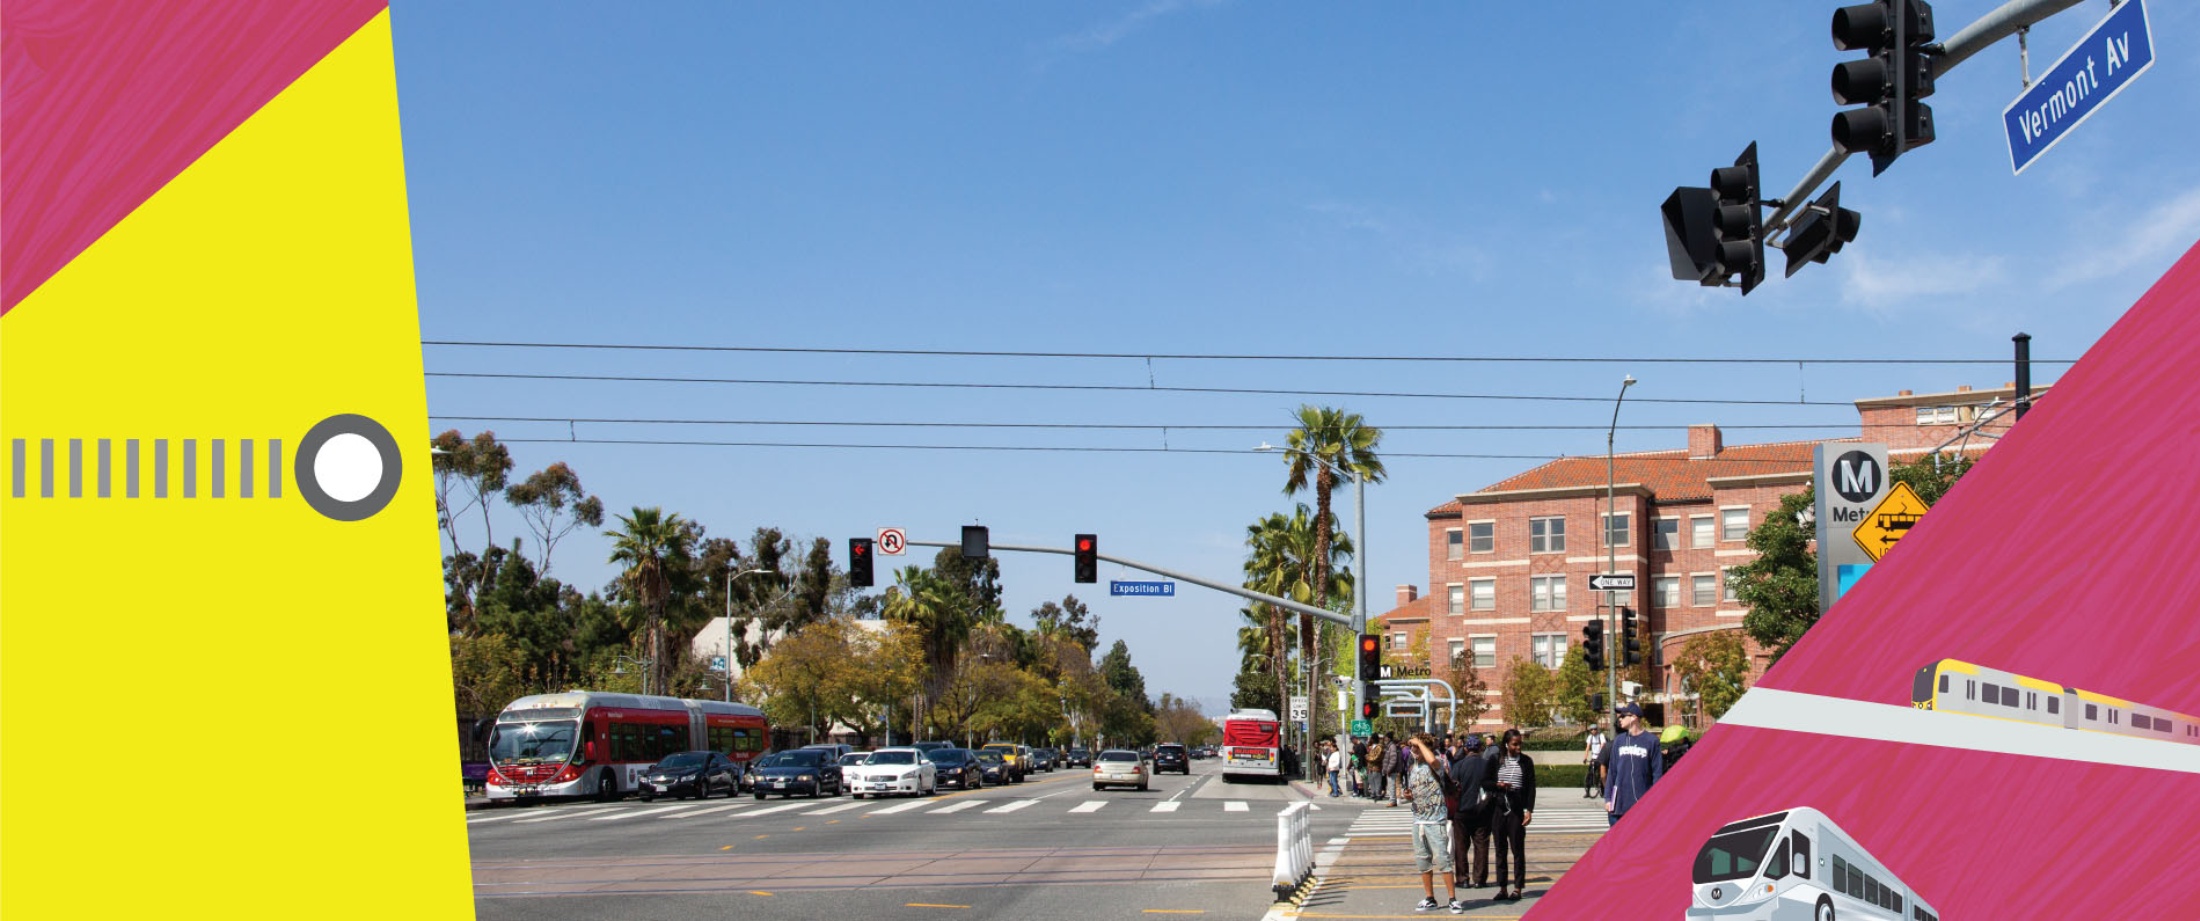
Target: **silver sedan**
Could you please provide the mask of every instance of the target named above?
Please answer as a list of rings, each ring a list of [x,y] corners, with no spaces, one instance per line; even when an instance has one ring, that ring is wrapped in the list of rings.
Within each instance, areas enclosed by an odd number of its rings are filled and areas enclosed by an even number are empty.
[[[1139,752],[1131,750],[1114,749],[1101,752],[1094,758],[1092,774],[1093,789],[1100,790],[1110,785],[1125,786],[1134,786],[1141,791],[1149,790],[1151,770]]]

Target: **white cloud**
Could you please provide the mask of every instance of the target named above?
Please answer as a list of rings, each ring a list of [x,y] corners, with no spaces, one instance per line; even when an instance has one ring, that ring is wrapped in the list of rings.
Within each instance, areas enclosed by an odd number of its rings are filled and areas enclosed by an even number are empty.
[[[2192,246],[2200,236],[2200,189],[2194,189],[2166,200],[2131,224],[2121,236],[2098,246],[2072,253],[2064,266],[2049,279],[2050,288],[2059,288],[2114,276],[2140,265],[2164,262]]]
[[[1891,259],[1853,247],[1833,258],[1844,270],[1841,294],[1843,303],[1874,313],[1891,313],[1908,302],[1978,293],[1995,284],[2003,276],[2003,259],[1998,256],[1976,256],[1919,253]]]
[[[1222,0],[1151,0],[1145,5],[1114,20],[1056,39],[1052,44],[1057,49],[1071,51],[1096,51],[1103,50],[1140,31],[1159,19],[1188,9],[1218,5]]]

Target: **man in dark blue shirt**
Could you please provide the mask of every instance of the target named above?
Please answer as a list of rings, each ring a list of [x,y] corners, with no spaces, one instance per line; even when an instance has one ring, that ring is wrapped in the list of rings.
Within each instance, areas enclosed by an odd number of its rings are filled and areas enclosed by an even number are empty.
[[[1663,764],[1658,737],[1643,728],[1642,710],[1633,702],[1618,707],[1618,732],[1605,747],[1600,762],[1606,770],[1603,797],[1609,824],[1614,824],[1641,799],[1662,774]]]

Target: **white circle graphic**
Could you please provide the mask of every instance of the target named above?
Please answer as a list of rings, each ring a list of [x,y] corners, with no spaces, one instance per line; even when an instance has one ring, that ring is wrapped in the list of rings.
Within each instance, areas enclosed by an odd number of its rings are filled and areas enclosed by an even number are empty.
[[[344,433],[330,438],[317,452],[313,462],[313,473],[316,484],[331,498],[340,502],[356,502],[370,495],[380,483],[383,475],[383,464],[379,452],[369,440],[357,434]]]

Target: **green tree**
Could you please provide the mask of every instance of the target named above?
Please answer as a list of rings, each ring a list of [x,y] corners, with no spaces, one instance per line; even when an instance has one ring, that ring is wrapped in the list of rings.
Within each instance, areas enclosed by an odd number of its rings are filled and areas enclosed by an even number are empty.
[[[1103,732],[1111,741],[1141,745],[1152,742],[1154,732],[1152,700],[1147,696],[1144,678],[1133,663],[1126,643],[1119,639],[1102,658],[1098,667],[1101,678],[1113,692],[1111,705],[1103,720]]]
[[[1060,604],[1046,602],[1031,612],[1037,630],[1043,634],[1062,633],[1080,644],[1088,651],[1097,646],[1099,616],[1091,613],[1089,607],[1073,595],[1066,595]]]
[[[826,619],[798,629],[777,642],[754,667],[746,671],[741,679],[749,686],[751,699],[761,699],[760,706],[775,725],[808,727],[813,738],[823,736],[837,720],[857,718],[850,690],[855,681],[846,622]]]
[[[1579,646],[1570,646],[1560,667],[1554,675],[1554,698],[1558,712],[1571,722],[1580,725],[1589,725],[1601,719],[1599,711],[1592,707],[1591,695],[1604,693],[1606,686],[1599,674],[1588,669],[1584,650]]]
[[[541,551],[537,570],[546,576],[550,571],[554,544],[580,526],[600,527],[604,519],[604,506],[599,498],[586,494],[577,475],[562,460],[531,475],[521,483],[509,487],[505,494],[506,500],[519,511],[537,538]]]
[[[431,470],[433,474],[440,529],[450,545],[448,556],[459,557],[467,552],[458,534],[458,517],[479,507],[485,531],[481,552],[473,558],[482,561],[498,550],[489,513],[490,500],[505,490],[513,462],[506,447],[498,442],[493,432],[483,431],[469,440],[452,428],[434,437],[432,441]],[[454,623],[462,626],[470,621],[474,612],[474,596],[485,588],[497,569],[495,560],[465,569],[470,579],[451,580],[447,569],[447,585],[454,589],[454,597],[448,602]],[[465,501],[453,507],[454,493],[459,494]]]
[[[939,703],[950,679],[954,677],[958,652],[976,620],[967,608],[968,596],[962,588],[943,578],[934,570],[909,565],[895,572],[896,585],[889,589],[883,602],[885,619],[905,624],[920,638],[924,663],[924,701],[927,709]]]
[[[1315,556],[1322,543],[1310,509],[1301,502],[1290,516],[1273,512],[1247,528],[1248,558],[1243,566],[1246,588],[1309,605],[1317,600]],[[1290,613],[1272,605],[1256,605],[1258,622],[1268,643],[1266,658],[1276,690],[1279,714],[1283,712],[1281,704],[1291,696],[1289,635]],[[1334,565],[1329,570],[1329,596],[1341,600],[1352,590],[1352,573]],[[1340,533],[1327,546],[1333,557],[1348,558],[1353,549],[1350,540]]]
[[[1381,483],[1388,475],[1377,452],[1382,435],[1381,429],[1365,425],[1362,416],[1331,407],[1301,406],[1296,414],[1297,427],[1287,435],[1287,476],[1284,493],[1293,497],[1311,484],[1316,495],[1315,543],[1310,554],[1313,605],[1329,611],[1332,597],[1348,601],[1361,587],[1335,582],[1330,575],[1352,553],[1348,545],[1333,557],[1333,547],[1340,543],[1331,503],[1339,469],[1365,484]],[[1299,616],[1301,655],[1311,662],[1318,662],[1315,652],[1317,629],[1312,615]],[[1313,695],[1311,716],[1319,718],[1319,695]],[[1324,679],[1316,669],[1313,679],[1318,686]]]
[[[626,566],[616,581],[622,596],[646,614],[643,631],[654,689],[668,687],[672,664],[667,660],[666,621],[677,592],[693,588],[692,553],[700,534],[677,514],[667,515],[659,508],[636,508],[630,516],[619,516],[621,531],[611,533],[615,545],[608,561]]]
[[[1503,681],[1506,717],[1513,725],[1526,728],[1539,728],[1551,725],[1556,702],[1556,684],[1551,672],[1539,663],[1527,658],[1515,656],[1508,664]]]
[[[1716,721],[1746,692],[1750,668],[1746,647],[1740,635],[1733,631],[1722,630],[1694,636],[1688,639],[1674,656],[1671,666],[1687,689],[1697,694],[1698,717]]]

